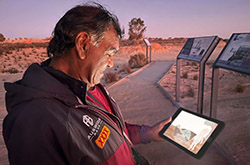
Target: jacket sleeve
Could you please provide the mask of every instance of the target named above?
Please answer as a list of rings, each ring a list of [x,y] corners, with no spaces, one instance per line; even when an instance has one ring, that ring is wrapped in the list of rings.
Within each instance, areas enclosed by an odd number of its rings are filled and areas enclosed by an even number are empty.
[[[126,125],[126,132],[128,135],[130,139],[134,145],[141,143],[144,143],[145,144],[150,142],[149,132],[151,128],[151,127],[144,125],[138,125],[125,123]]]
[[[20,165],[31,164],[42,165],[46,164],[47,165],[58,164],[62,165],[66,164],[69,160],[67,155],[69,155],[68,151],[67,134],[67,126],[63,124],[65,123],[58,120],[64,121],[64,118],[55,118],[52,113],[50,113],[47,107],[40,105],[49,105],[44,102],[39,102],[42,104],[38,104],[38,101],[34,100],[29,104],[23,104],[22,106],[15,108],[12,112],[8,114],[3,123],[3,133],[8,152],[10,164]],[[56,109],[58,107],[54,106],[52,109]]]

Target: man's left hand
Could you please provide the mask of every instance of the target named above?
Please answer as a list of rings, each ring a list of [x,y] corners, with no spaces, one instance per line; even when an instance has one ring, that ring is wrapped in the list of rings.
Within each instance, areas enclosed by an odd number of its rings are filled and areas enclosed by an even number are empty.
[[[149,132],[150,140],[153,141],[164,141],[164,139],[159,136],[159,132],[163,129],[164,126],[170,122],[171,122],[172,118],[173,117],[168,118],[170,119],[164,120],[158,123],[151,127],[151,128]]]

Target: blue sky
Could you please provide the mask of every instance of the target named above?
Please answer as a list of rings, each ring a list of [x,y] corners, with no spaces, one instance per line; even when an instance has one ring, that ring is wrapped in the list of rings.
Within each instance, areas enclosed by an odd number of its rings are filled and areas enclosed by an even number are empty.
[[[147,27],[147,30],[145,34],[146,37],[159,37],[163,38],[174,37],[193,37],[213,35],[217,35],[223,38],[229,38],[233,32],[250,32],[250,0],[122,0],[99,0],[99,2],[112,12],[118,16],[121,26],[125,28],[126,36],[127,37],[128,22],[134,17],[143,19]],[[29,38],[45,38],[50,36],[56,23],[63,15],[66,11],[75,6],[88,1],[81,0],[0,0],[0,18],[1,22],[0,27],[0,31],[5,37],[10,38],[26,37]]]

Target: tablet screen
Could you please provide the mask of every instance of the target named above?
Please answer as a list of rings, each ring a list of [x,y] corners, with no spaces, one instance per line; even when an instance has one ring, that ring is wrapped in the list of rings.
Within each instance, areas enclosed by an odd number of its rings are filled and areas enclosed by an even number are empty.
[[[197,154],[206,142],[210,136],[214,131],[218,125],[218,124],[212,121],[193,114],[185,111],[181,111],[176,117],[168,128],[163,133],[163,135],[167,137],[173,141],[184,147],[191,152],[195,154]]]

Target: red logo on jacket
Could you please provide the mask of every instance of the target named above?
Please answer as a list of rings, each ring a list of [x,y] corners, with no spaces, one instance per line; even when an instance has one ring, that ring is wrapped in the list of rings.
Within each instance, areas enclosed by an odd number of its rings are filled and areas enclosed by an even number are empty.
[[[97,146],[101,148],[102,149],[107,141],[109,137],[110,133],[110,131],[105,125],[102,129],[101,133],[100,133],[98,138],[97,138],[95,142],[96,142]]]

